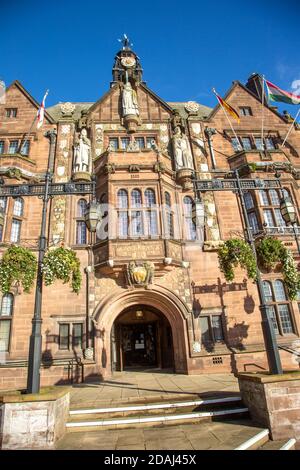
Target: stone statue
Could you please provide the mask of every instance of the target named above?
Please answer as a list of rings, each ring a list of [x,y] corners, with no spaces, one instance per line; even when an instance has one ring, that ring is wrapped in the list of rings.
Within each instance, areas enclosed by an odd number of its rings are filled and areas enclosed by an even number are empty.
[[[122,95],[122,102],[123,116],[132,115],[139,115],[139,112],[137,99],[137,95],[135,91],[132,87],[129,81],[124,85]]]
[[[90,139],[88,139],[87,135],[87,131],[84,127],[80,134],[79,139],[76,140],[74,147],[74,172],[89,172],[90,170],[91,143]]]
[[[190,145],[187,136],[181,132],[179,125],[175,129],[173,137],[173,145],[175,156],[176,165],[177,169],[186,168],[190,169],[194,169],[193,160]]]

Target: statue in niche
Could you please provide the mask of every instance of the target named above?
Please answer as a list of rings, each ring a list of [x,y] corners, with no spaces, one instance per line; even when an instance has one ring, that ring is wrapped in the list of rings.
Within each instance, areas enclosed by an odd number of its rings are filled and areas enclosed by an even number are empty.
[[[74,172],[89,172],[90,168],[91,142],[87,135],[87,131],[84,127],[80,133],[80,137],[76,139],[74,147]]]
[[[126,82],[123,88],[122,95],[122,102],[123,116],[132,115],[139,115],[139,111],[138,107],[137,96],[136,92],[132,87],[129,81]]]
[[[183,168],[194,169],[193,159],[189,142],[187,136],[181,132],[180,126],[177,126],[174,131],[173,138],[172,138],[176,164],[176,168],[179,169]]]

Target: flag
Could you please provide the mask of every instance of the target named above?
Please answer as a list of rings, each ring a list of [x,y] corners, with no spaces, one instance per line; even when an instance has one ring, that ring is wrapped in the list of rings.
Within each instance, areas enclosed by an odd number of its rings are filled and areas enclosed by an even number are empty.
[[[300,96],[298,96],[292,93],[283,90],[278,87],[272,83],[266,80],[265,81],[268,93],[268,99],[272,101],[283,102],[288,104],[292,104],[296,105],[300,104]]]
[[[37,115],[37,129],[41,129],[40,128],[43,124],[44,119],[45,105],[45,101],[48,94],[48,89],[45,94],[41,104],[38,110]]]
[[[224,100],[213,90],[216,97],[219,103],[234,119],[238,121],[238,123],[240,122],[240,118],[239,115],[235,109],[231,106]]]

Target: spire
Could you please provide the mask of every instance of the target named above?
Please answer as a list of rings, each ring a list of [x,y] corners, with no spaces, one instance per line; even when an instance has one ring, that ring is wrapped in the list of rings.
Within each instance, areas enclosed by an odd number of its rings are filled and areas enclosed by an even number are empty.
[[[131,46],[133,46],[133,43],[131,43],[127,35],[124,32],[122,39],[118,39],[119,42],[123,43],[123,50],[130,50]]]
[[[113,79],[113,83],[120,82],[127,83],[129,80],[133,86],[135,86],[142,81],[142,77],[143,71],[141,67],[140,60],[136,54],[131,48],[133,45],[130,40],[125,33],[122,38],[117,40],[122,43],[122,49],[116,54],[112,71]]]

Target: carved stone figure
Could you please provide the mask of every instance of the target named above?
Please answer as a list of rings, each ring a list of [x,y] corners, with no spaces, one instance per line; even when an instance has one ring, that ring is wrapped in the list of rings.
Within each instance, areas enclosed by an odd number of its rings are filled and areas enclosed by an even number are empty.
[[[136,263],[135,261],[131,261],[127,266],[127,271],[128,281],[130,285],[136,285],[145,286],[152,283],[153,278],[154,274],[154,265],[152,262]]]
[[[176,165],[177,169],[185,168],[194,169],[193,160],[190,145],[187,136],[181,132],[180,128],[176,126],[174,133],[172,141],[173,141],[173,145],[175,157]]]
[[[74,172],[89,172],[90,168],[91,145],[91,141],[87,136],[87,131],[84,127],[81,131],[79,139],[76,140],[74,147]]]
[[[124,85],[122,95],[122,102],[123,116],[132,115],[139,115],[139,112],[137,99],[137,95],[135,91],[132,87],[129,81]]]

